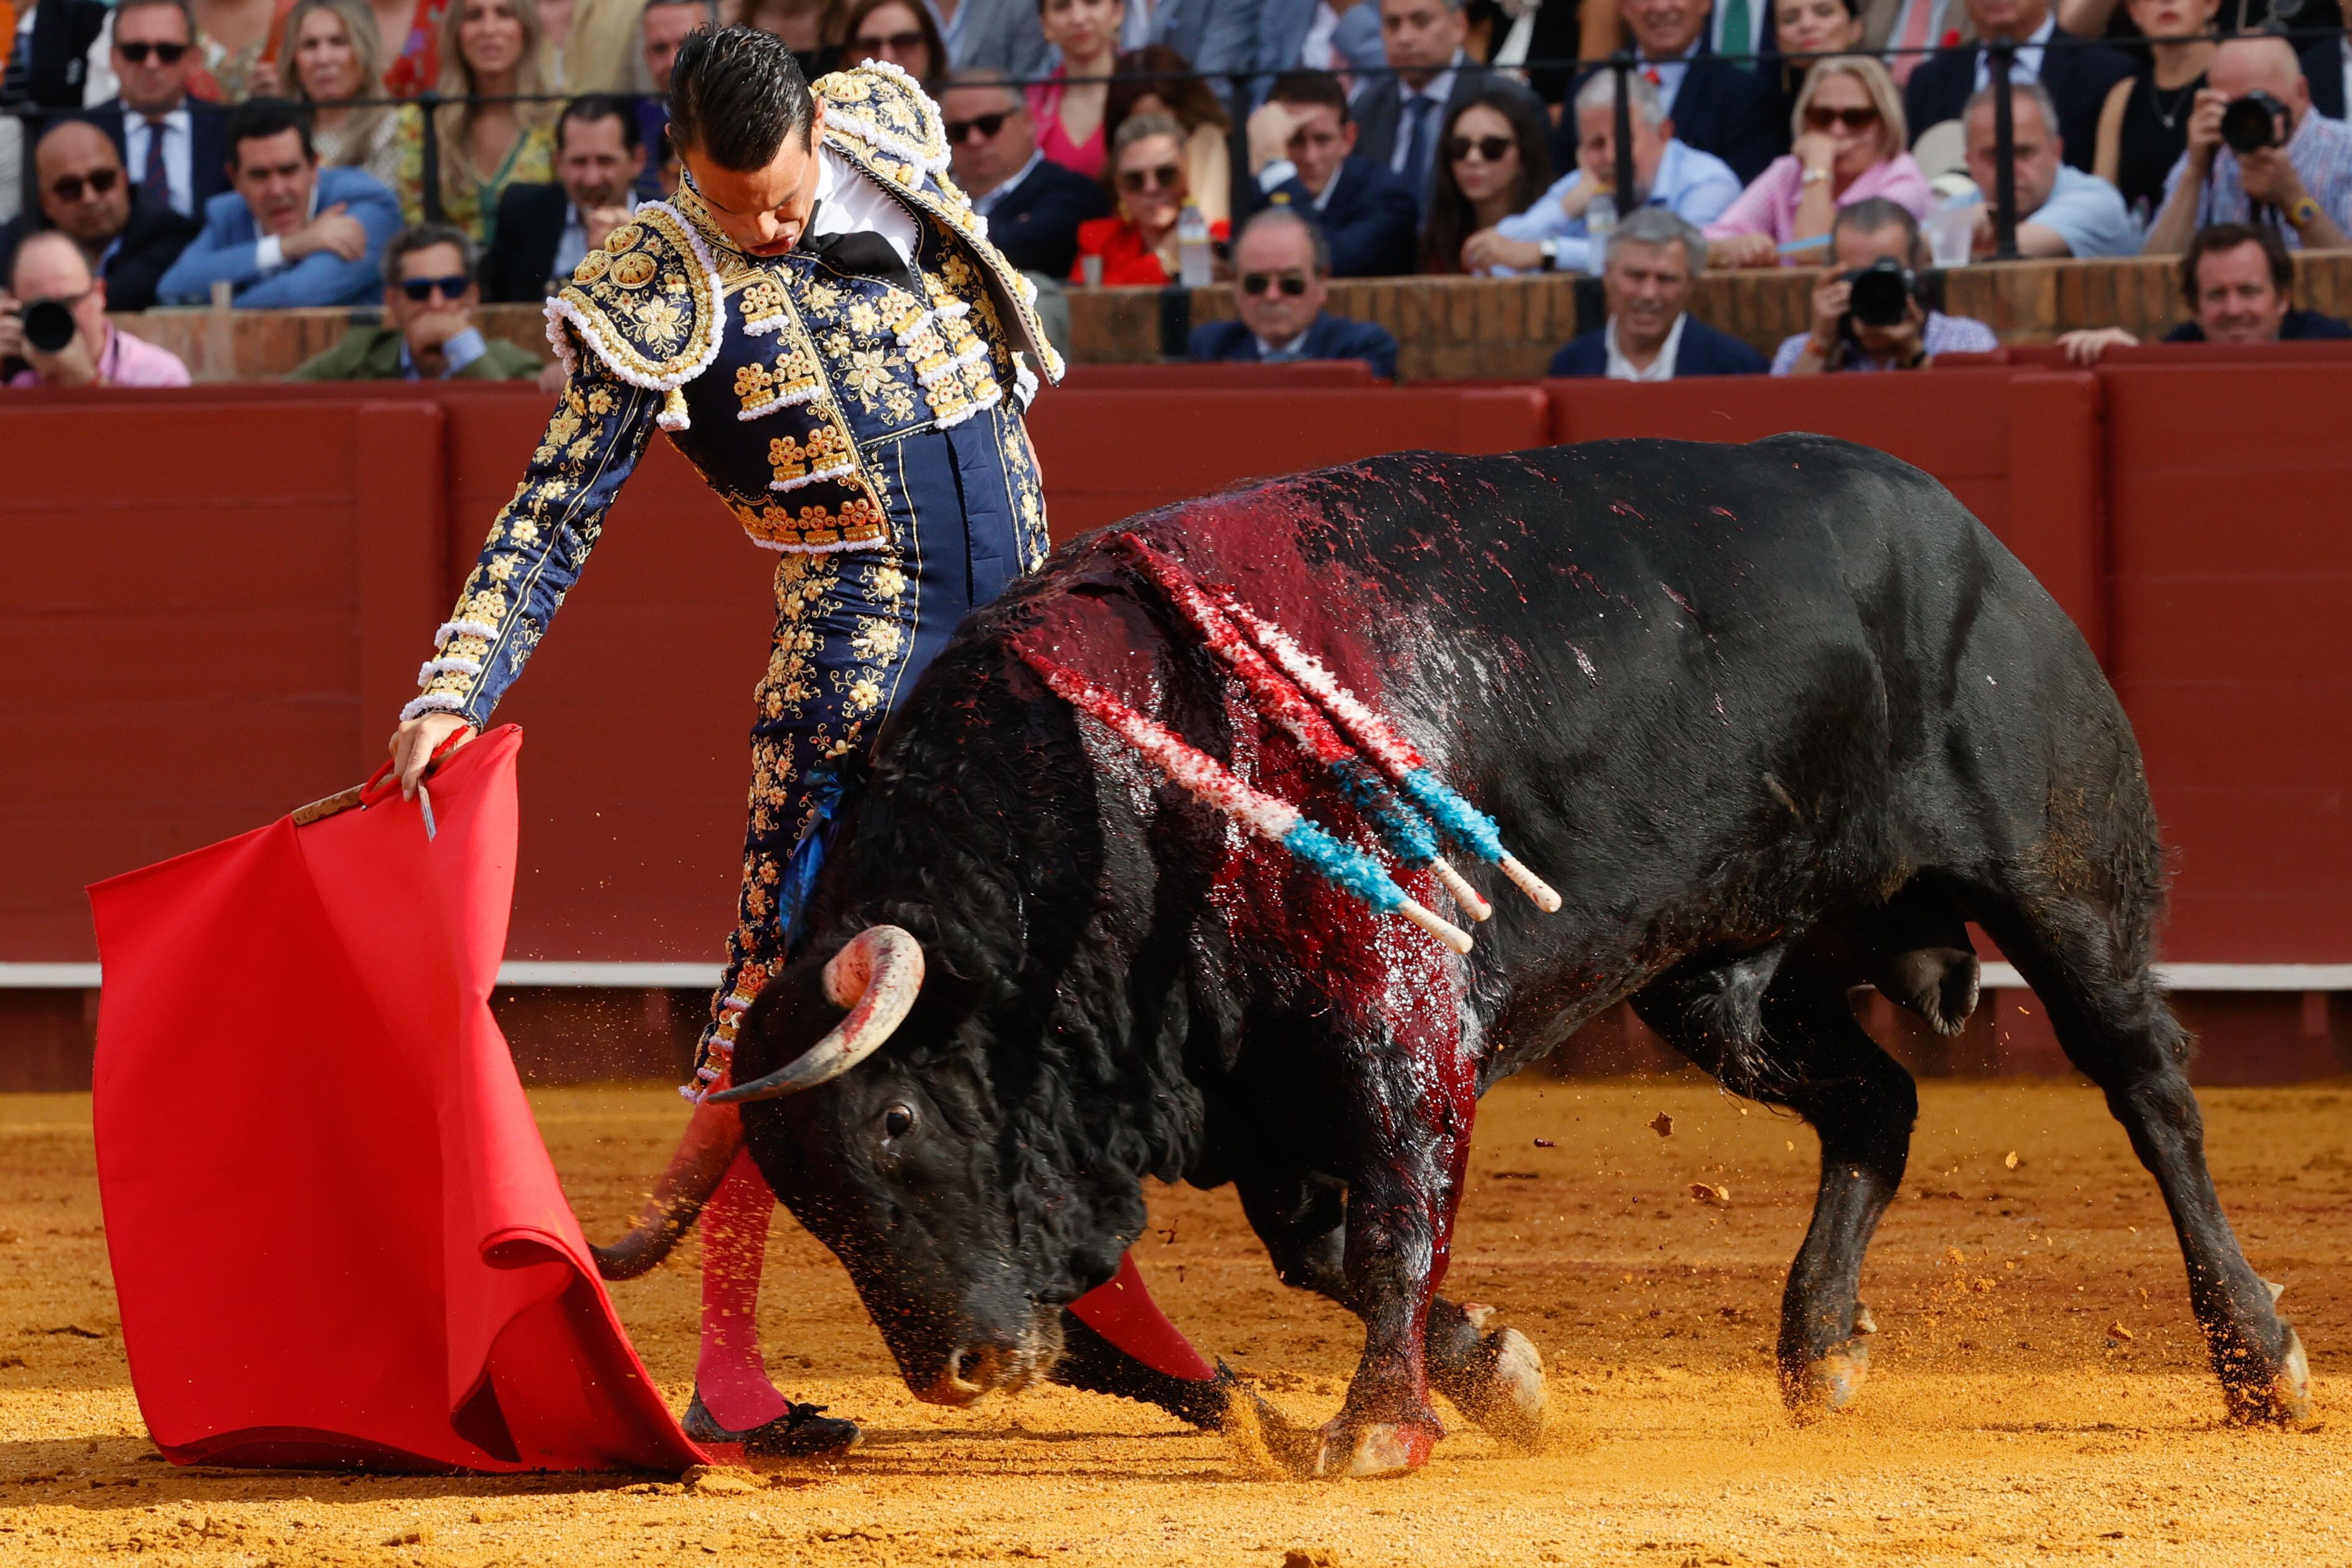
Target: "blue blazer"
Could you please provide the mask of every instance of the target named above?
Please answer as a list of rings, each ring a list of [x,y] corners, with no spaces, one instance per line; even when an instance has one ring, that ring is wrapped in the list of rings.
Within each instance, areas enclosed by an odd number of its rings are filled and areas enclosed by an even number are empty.
[[[1360,359],[1370,364],[1377,377],[1394,380],[1398,348],[1395,338],[1383,327],[1323,312],[1318,315],[1305,337],[1303,358],[1310,360]],[[1261,358],[1255,335],[1241,322],[1229,320],[1201,326],[1192,330],[1187,357],[1193,361],[1258,361]]]
[[[987,214],[988,238],[1019,270],[1041,273],[1057,281],[1069,278],[1077,255],[1077,227],[1084,222],[1111,214],[1115,204],[1101,184],[1048,159],[1041,161],[1013,189],[1004,193]]]
[[[1268,194],[1267,204],[1288,204],[1323,230],[1330,248],[1333,276],[1343,277],[1403,276],[1416,272],[1419,206],[1412,188],[1383,165],[1351,153],[1334,176],[1336,186],[1327,205],[1318,214],[1303,182],[1295,177]]]
[[[1318,0],[1263,0],[1256,20],[1257,68],[1268,77],[1300,68],[1304,44],[1316,15]],[[1387,61],[1381,37],[1379,6],[1359,4],[1342,13],[1333,37],[1334,50],[1347,68],[1384,70]],[[1259,81],[1256,96],[1262,100],[1269,80]]]
[[[1154,41],[1173,48],[1201,72],[1219,74],[1250,69],[1255,62],[1261,0],[1162,0],[1153,7],[1150,22]],[[1227,84],[1222,81],[1213,84],[1222,92]]]
[[[1675,138],[1729,164],[1744,184],[1751,183],[1773,160],[1790,151],[1790,128],[1773,85],[1778,74],[1770,70],[1747,71],[1712,54],[1704,46],[1689,62],[1671,113]],[[1565,170],[1575,167],[1577,124],[1571,100],[1550,141],[1555,168]]]
[[[1703,376],[1762,374],[1768,370],[1767,361],[1747,343],[1685,316],[1673,370],[1674,379]],[[1555,378],[1601,378],[1607,371],[1605,329],[1581,335],[1560,349],[1549,364],[1548,374]]]
[[[402,225],[400,207],[391,190],[356,168],[321,167],[317,171],[317,210],[323,212],[340,203],[362,224],[370,243],[362,258],[348,262],[331,251],[317,251],[266,277],[255,259],[260,235],[244,198],[233,191],[215,196],[205,204],[205,226],[164,275],[157,289],[164,304],[201,304],[208,301],[214,282],[226,279],[235,288],[234,303],[240,308],[327,307],[373,303],[381,299],[383,287],[381,267],[384,246]]]

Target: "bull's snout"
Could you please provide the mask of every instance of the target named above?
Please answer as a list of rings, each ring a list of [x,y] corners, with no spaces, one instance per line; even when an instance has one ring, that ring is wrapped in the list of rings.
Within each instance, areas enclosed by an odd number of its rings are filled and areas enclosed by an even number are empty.
[[[997,1386],[1007,1354],[995,1345],[962,1346],[950,1352],[934,1381],[917,1395],[926,1402],[956,1406],[968,1406]]]

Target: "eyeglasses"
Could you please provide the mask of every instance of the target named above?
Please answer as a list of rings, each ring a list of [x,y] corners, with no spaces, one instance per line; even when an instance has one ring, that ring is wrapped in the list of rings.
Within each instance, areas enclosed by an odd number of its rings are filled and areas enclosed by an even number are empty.
[[[1812,105],[1806,110],[1805,121],[1810,130],[1824,132],[1840,124],[1852,132],[1865,131],[1878,124],[1881,119],[1880,112],[1875,107],[1836,109]]]
[[[943,127],[950,144],[962,144],[975,130],[983,140],[992,140],[1012,116],[1009,111],[980,115],[970,120],[946,120]]]
[[[1458,162],[1467,160],[1475,151],[1484,162],[1499,162],[1517,146],[1514,139],[1504,136],[1489,136],[1475,138],[1456,135],[1448,141],[1448,153],[1451,161]]]
[[[1240,280],[1244,292],[1253,298],[1264,296],[1272,288],[1278,287],[1283,295],[1292,298],[1303,297],[1308,286],[1308,279],[1304,274],[1293,271],[1280,274],[1251,273],[1244,275]]]
[[[121,179],[121,170],[111,168],[101,168],[86,174],[63,175],[52,183],[49,190],[61,203],[73,204],[81,202],[86,188],[93,196],[103,197],[112,193]]]
[[[870,56],[888,50],[903,53],[910,53],[924,47],[926,41],[922,33],[916,30],[908,30],[883,36],[863,36],[852,40],[854,47]]]
[[[445,299],[454,301],[463,298],[472,286],[472,279],[467,275],[459,274],[441,277],[403,279],[400,286],[406,298],[413,303],[425,303],[436,294]]]
[[[135,65],[145,65],[151,54],[166,66],[178,64],[187,53],[190,46],[180,43],[166,43],[131,42],[117,43],[114,47],[127,60]]]
[[[1148,169],[1123,170],[1119,174],[1118,183],[1121,189],[1135,193],[1159,190],[1174,190],[1182,181],[1182,171],[1178,165],[1169,164]]]

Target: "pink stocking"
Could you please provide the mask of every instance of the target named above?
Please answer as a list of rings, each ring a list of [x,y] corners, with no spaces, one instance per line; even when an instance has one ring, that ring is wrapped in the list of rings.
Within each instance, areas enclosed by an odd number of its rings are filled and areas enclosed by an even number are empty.
[[[740,1151],[701,1216],[703,1258],[701,1336],[696,1379],[705,1407],[720,1425],[734,1431],[750,1430],[785,1415],[787,1403],[770,1379],[757,1345],[756,1307],[765,1245],[775,1199],[747,1150]]]

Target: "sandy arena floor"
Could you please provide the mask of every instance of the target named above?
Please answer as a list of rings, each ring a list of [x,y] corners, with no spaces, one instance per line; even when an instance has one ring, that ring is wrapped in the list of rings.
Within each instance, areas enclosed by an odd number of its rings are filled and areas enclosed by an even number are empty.
[[[2336,1087],[2207,1092],[2214,1168],[2257,1269],[2282,1282],[2319,1377],[2320,1427],[2296,1435],[2224,1429],[2159,1202],[2095,1093],[2082,1086],[1927,1086],[1910,1179],[1884,1228],[1864,1290],[1881,1326],[1873,1381],[1856,1411],[1801,1431],[1780,1416],[1767,1368],[1781,1271],[1803,1228],[1813,1185],[1813,1142],[1805,1128],[1676,1078],[1637,1083],[1516,1082],[1486,1101],[1449,1294],[1494,1303],[1538,1342],[1551,1368],[1556,1440],[1538,1458],[1508,1457],[1465,1426],[1413,1479],[1334,1486],[1253,1479],[1213,1440],[1122,1403],[1055,1390],[950,1413],[911,1400],[836,1266],[786,1220],[773,1239],[763,1330],[781,1384],[867,1424],[868,1445],[841,1467],[719,1472],[693,1487],[625,1476],[429,1480],[173,1469],[152,1451],[128,1382],[100,1222],[85,1096],[0,1098],[0,1563],[82,1562],[134,1552],[159,1563],[500,1564],[730,1561],[856,1565],[972,1562],[1267,1564],[1634,1563],[1650,1567],[1892,1562],[2340,1564],[2352,1561],[2352,1440],[2332,1376],[2352,1335],[2347,1094]],[[1160,1191],[1139,1255],[1173,1318],[1301,1418],[1334,1411],[1360,1338],[1339,1311],[1277,1286],[1228,1192]],[[540,1092],[540,1122],[592,1235],[613,1231],[665,1155],[683,1111],[666,1085]],[[614,1294],[647,1362],[682,1407],[691,1364],[696,1261],[692,1252]],[[1698,1181],[1728,1188],[1727,1207],[1693,1199]]]

